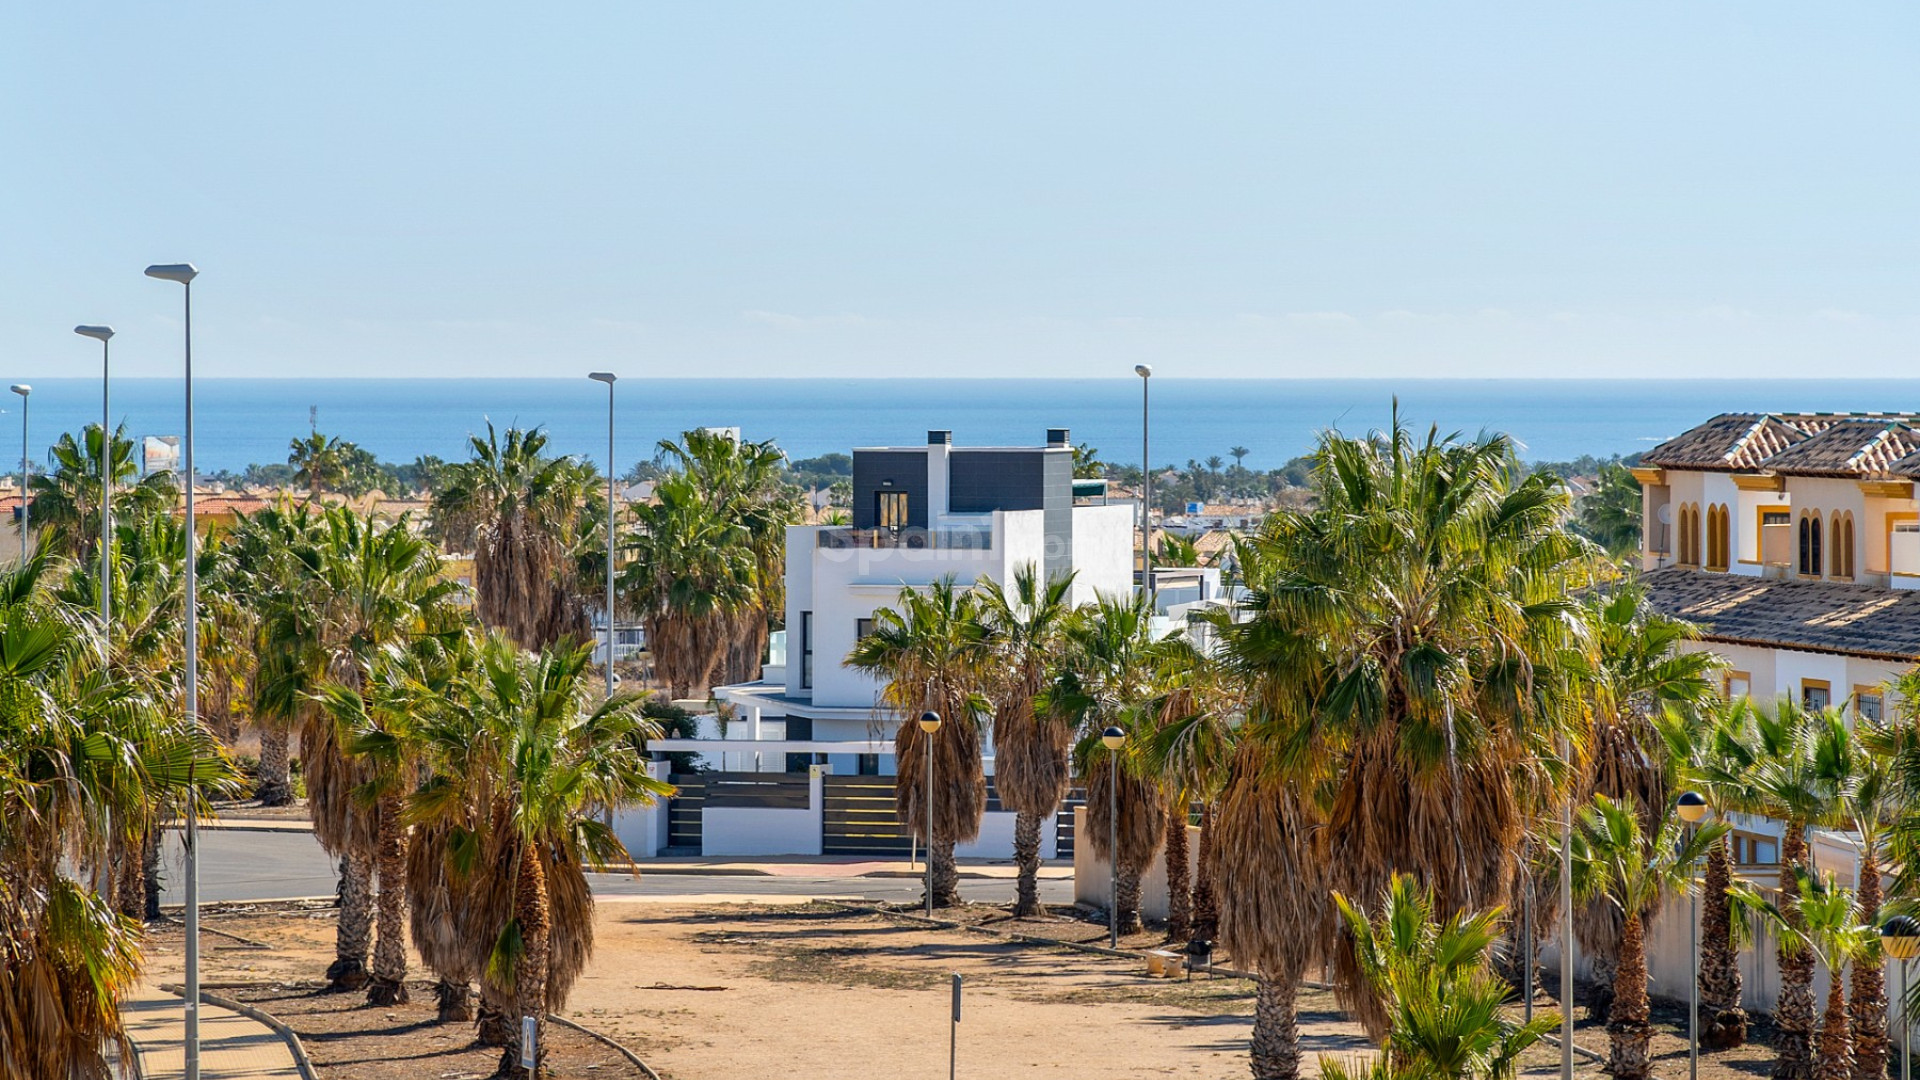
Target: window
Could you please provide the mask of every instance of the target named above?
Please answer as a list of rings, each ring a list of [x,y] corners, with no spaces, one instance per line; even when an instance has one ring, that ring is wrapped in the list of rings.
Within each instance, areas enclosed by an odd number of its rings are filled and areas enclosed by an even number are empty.
[[[1799,522],[1798,571],[1801,576],[1818,577],[1823,573],[1824,524],[1819,510],[1803,512]]]
[[[1831,705],[1831,684],[1825,680],[1803,679],[1801,686],[1802,706],[1809,710],[1825,709]]]
[[[896,531],[907,527],[909,516],[909,497],[907,492],[882,490],[876,493],[877,506],[876,521],[877,527]]]
[[[1749,696],[1751,688],[1751,674],[1745,671],[1729,670],[1724,673],[1723,689],[1725,698],[1730,701]]]
[[[1681,504],[1679,515],[1678,560],[1681,565],[1696,566],[1701,562],[1700,514],[1697,504]]]
[[[870,618],[856,618],[855,639],[857,643],[873,633],[874,626],[874,620]]]
[[[1835,512],[1832,519],[1832,548],[1830,560],[1832,575],[1836,577],[1849,578],[1853,577],[1854,553],[1854,535],[1853,520],[1850,512]]]
[[[856,766],[857,774],[865,776],[879,775],[879,754],[858,754]]]
[[[802,611],[800,618],[800,688],[809,690],[812,686],[813,651],[812,632],[812,611]]]
[[[1708,507],[1706,528],[1707,536],[1706,569],[1724,571],[1729,568],[1730,535],[1730,512],[1724,504],[1715,504]]]
[[[1857,718],[1877,722],[1885,719],[1885,709],[1884,692],[1878,687],[1854,686],[1854,710]]]

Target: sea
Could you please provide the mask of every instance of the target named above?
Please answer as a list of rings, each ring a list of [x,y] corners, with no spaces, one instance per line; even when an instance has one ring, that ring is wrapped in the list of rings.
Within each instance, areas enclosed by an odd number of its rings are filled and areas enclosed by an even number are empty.
[[[1156,464],[1184,465],[1244,448],[1247,468],[1270,469],[1310,450],[1322,432],[1363,433],[1390,425],[1396,407],[1402,423],[1424,433],[1504,432],[1516,440],[1526,461],[1555,461],[1640,452],[1718,413],[1737,411],[1920,411],[1920,380],[1186,379],[1160,377],[1150,385],[1151,457]],[[1143,389],[1139,379],[629,379],[619,381],[614,393],[616,471],[657,455],[657,442],[694,427],[738,428],[747,440],[774,440],[793,460],[865,446],[920,445],[930,429],[951,429],[956,446],[1039,445],[1050,427],[1064,427],[1111,463],[1139,462]],[[546,428],[552,450],[605,463],[609,403],[605,385],[582,379],[199,379],[195,385],[195,465],[203,473],[287,460],[289,442],[315,429],[359,443],[385,461],[408,462],[422,455],[464,460],[469,435],[514,425]],[[36,463],[59,434],[98,420],[101,405],[98,379],[39,379],[32,386],[27,444]],[[184,431],[184,392],[180,380],[127,378],[112,382],[112,416],[135,436],[178,436]],[[19,444],[20,398],[6,394],[0,405],[0,448]]]

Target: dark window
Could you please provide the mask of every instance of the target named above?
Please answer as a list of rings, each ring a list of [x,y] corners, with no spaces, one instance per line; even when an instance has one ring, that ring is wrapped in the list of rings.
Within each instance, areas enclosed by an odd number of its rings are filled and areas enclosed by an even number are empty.
[[[1801,517],[1799,525],[1799,571],[1802,575],[1819,576],[1822,572],[1823,523],[1816,513]]]
[[[1860,718],[1877,722],[1883,720],[1885,715],[1884,696],[1878,693],[1860,692],[1856,698],[1856,712]]]
[[[856,628],[855,637],[857,643],[873,633],[874,626],[874,620],[870,618],[858,618],[856,622]]]
[[[1803,700],[1802,704],[1804,709],[1813,710],[1826,709],[1831,703],[1831,689],[1826,685],[1808,680],[1803,682],[1802,693]]]
[[[909,524],[909,497],[906,491],[876,491],[876,527],[895,530],[906,528]]]
[[[859,754],[857,758],[857,775],[879,775],[879,754]]]
[[[800,623],[800,688],[809,690],[812,685],[812,670],[813,646],[811,634],[812,611],[801,612]]]

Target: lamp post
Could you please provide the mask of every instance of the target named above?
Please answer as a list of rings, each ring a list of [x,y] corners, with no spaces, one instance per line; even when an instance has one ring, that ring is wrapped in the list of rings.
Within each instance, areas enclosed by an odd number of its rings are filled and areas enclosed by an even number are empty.
[[[199,271],[191,264],[155,264],[145,268],[146,276],[183,285],[185,402],[184,433],[185,552],[184,709],[188,725],[198,726],[197,695],[197,595],[194,478],[194,440],[191,346],[191,283]],[[199,1014],[200,984],[199,932],[200,928],[197,850],[197,813],[191,804],[185,816],[184,842],[185,940],[185,1019],[184,1080],[200,1080]]]
[[[28,423],[31,386],[27,384],[15,384],[10,387],[12,392],[20,396],[22,401],[21,514],[21,524],[20,535],[22,564],[27,560],[30,530],[29,491],[29,432]]]
[[[1523,877],[1522,908],[1523,960],[1523,1013],[1525,1022],[1532,1023],[1535,973],[1534,966],[1533,902],[1534,878],[1531,863],[1531,836],[1523,836],[1521,862]]]
[[[926,737],[926,789],[925,836],[927,846],[925,911],[928,918],[932,918],[934,889],[934,867],[932,855],[934,846],[934,812],[933,808],[934,788],[934,767],[933,738],[941,728],[942,720],[938,713],[929,710],[922,714],[918,721],[918,725]]]
[[[1149,384],[1153,372],[1150,365],[1140,364],[1135,366],[1135,372],[1142,380],[1142,490],[1141,513],[1142,567],[1142,592],[1150,597],[1153,592],[1151,573],[1150,527],[1151,485],[1151,473],[1149,447],[1150,416],[1149,407]]]
[[[606,384],[608,392],[607,512],[606,533],[606,617],[607,623],[606,692],[609,700],[615,695],[614,657],[615,629],[614,607],[615,603],[614,568],[615,537],[614,420],[614,386],[617,376],[610,372],[594,372],[589,374],[589,379]]]
[[[1689,888],[1690,914],[1689,922],[1691,974],[1689,1000],[1688,1038],[1689,1042],[1689,1080],[1697,1080],[1699,1051],[1698,1028],[1700,962],[1698,908],[1698,888]],[[1677,799],[1676,810],[1678,816],[1690,826],[1696,825],[1705,818],[1709,808],[1705,798],[1695,791],[1686,791]]]
[[[1571,875],[1573,798],[1569,781],[1569,789],[1562,805],[1560,878],[1559,883],[1560,921],[1560,989],[1559,1002],[1562,1012],[1561,1039],[1561,1080],[1573,1080],[1574,1013],[1573,1006],[1573,952],[1574,946]],[[1560,751],[1563,762],[1571,765],[1571,748],[1567,737],[1561,736]]]
[[[110,413],[109,379],[110,375],[110,341],[115,332],[111,327],[102,325],[81,325],[74,328],[76,334],[100,341],[102,345],[103,374],[102,387],[102,502],[100,603],[103,628],[110,627],[111,611],[111,576],[110,572],[112,469],[113,442],[109,427]]]
[[[1899,962],[1898,996],[1900,1003],[1902,1057],[1901,1080],[1911,1080],[1911,1054],[1910,1043],[1911,1031],[1907,1003],[1908,961],[1920,954],[1920,921],[1905,915],[1889,918],[1881,928],[1882,945],[1887,954]]]
[[[1109,856],[1110,872],[1109,912],[1110,949],[1118,947],[1117,921],[1118,899],[1117,892],[1117,866],[1119,854],[1117,843],[1117,778],[1120,765],[1117,753],[1125,744],[1126,732],[1118,726],[1109,726],[1102,732],[1101,741],[1110,756]]]

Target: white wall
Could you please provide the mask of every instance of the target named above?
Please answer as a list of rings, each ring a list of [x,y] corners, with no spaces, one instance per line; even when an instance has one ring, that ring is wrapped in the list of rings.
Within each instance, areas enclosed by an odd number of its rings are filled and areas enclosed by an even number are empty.
[[[668,802],[664,798],[654,802],[617,809],[612,816],[612,825],[615,835],[635,860],[653,858],[669,844]],[[647,763],[647,774],[657,780],[667,781],[671,763],[660,761]]]
[[[956,844],[955,853],[957,858],[1006,859],[1013,857],[1014,829],[1016,814],[1010,811],[984,813],[979,836],[973,843]],[[1050,815],[1041,823],[1041,859],[1051,859],[1057,856],[1057,815]]]
[[[1136,528],[1133,508],[1129,505],[1079,506],[1073,509],[1075,587],[1073,597],[1075,604],[1092,602],[1096,594],[1124,595],[1133,588]]]
[[[1075,807],[1074,902],[1104,910],[1109,907],[1109,861],[1095,854],[1094,845],[1088,839],[1086,807]],[[1168,914],[1169,892],[1163,848],[1152,860],[1142,879],[1140,904],[1142,917],[1151,920],[1165,920]],[[1200,831],[1196,826],[1188,826],[1188,880],[1192,881],[1198,858]]]

